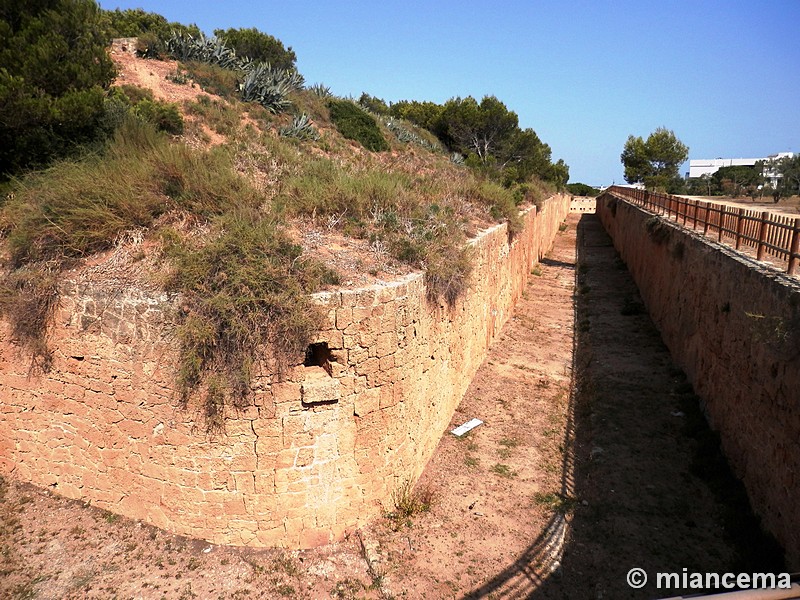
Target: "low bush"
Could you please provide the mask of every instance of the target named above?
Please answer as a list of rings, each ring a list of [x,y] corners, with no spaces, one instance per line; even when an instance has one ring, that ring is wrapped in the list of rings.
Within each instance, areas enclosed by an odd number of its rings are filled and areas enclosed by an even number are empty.
[[[61,162],[44,172],[29,177],[17,184],[13,199],[4,206],[0,219],[0,226],[7,230],[9,247],[14,267],[33,261],[79,258],[108,248],[120,232],[126,229],[150,226],[155,218],[171,209],[183,209],[205,217],[219,214],[233,204],[253,202],[254,190],[234,172],[231,155],[224,149],[216,149],[207,153],[195,151],[182,144],[173,144],[151,125],[129,117],[117,132],[105,153],[75,162]]]
[[[274,362],[280,372],[287,356],[297,356],[305,350],[322,317],[321,310],[308,295],[324,284],[337,282],[336,275],[313,260],[301,260],[302,248],[292,243],[281,231],[276,222],[252,208],[229,211],[213,221],[214,233],[206,243],[192,244],[175,235],[167,235],[165,252],[173,264],[173,271],[167,282],[167,289],[181,293],[184,300],[182,323],[177,330],[181,348],[178,387],[183,404],[202,386],[202,405],[207,425],[211,430],[221,428],[224,406],[231,404],[240,409],[248,404],[253,371],[265,347],[272,349]]]
[[[223,68],[217,65],[209,64],[201,62],[187,61],[180,63],[181,69],[203,90],[211,94],[217,95],[224,98],[233,98],[237,97],[238,73],[231,69]]]
[[[52,319],[58,300],[57,273],[53,272],[52,266],[45,264],[35,264],[10,272],[0,279],[0,313],[11,325],[12,340],[31,356],[30,372],[46,372],[50,367],[52,360],[52,354],[47,345],[46,339],[47,329]]]
[[[147,121],[153,124],[157,130],[176,135],[183,134],[184,126],[183,118],[176,104],[172,103],[156,102],[145,99],[135,105],[134,110],[134,114]]]
[[[412,517],[431,510],[436,500],[436,494],[433,487],[429,485],[415,487],[410,480],[406,480],[393,490],[391,496],[394,510],[387,515],[393,530],[397,531],[404,526],[410,526]]]
[[[507,221],[510,236],[521,231],[524,224],[519,212],[514,192],[491,180],[476,180],[464,190],[468,199],[478,204],[488,207],[492,219]]]
[[[135,49],[138,56],[150,59],[161,59],[165,56],[166,48],[165,42],[159,36],[152,32],[146,32],[140,34],[137,38]]]
[[[375,119],[352,101],[335,99],[329,99],[328,103],[331,119],[338,130],[345,138],[355,140],[367,149],[373,151],[384,151],[389,149],[389,145],[382,133]]]

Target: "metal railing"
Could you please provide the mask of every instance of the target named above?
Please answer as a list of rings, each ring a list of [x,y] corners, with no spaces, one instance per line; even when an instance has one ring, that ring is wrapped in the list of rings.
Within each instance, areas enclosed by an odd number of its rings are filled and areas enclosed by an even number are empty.
[[[797,272],[800,261],[800,217],[795,218],[766,211],[760,212],[676,196],[637,189],[612,186],[605,191],[668,218],[674,218],[675,222],[696,231],[702,230],[703,236],[715,236],[718,242],[733,246],[740,252],[743,246],[755,250],[757,260],[763,261],[767,254],[787,263],[787,273],[793,275]]]

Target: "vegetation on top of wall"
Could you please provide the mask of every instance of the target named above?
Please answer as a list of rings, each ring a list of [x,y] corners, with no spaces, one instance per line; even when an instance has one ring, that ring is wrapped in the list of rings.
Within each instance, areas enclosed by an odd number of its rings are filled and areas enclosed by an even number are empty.
[[[288,356],[296,356],[304,351],[323,316],[320,308],[312,302],[308,294],[324,284],[339,283],[336,274],[313,260],[300,261],[302,247],[292,243],[281,230],[276,220],[252,207],[233,209],[212,220],[212,226],[218,233],[211,241],[190,243],[172,230],[165,230],[166,254],[174,265],[165,287],[181,294],[186,307],[177,334],[182,349],[177,384],[182,404],[186,406],[194,393],[203,387],[204,399],[202,406],[207,427],[214,431],[222,427],[226,404],[242,409],[249,404],[251,384],[263,350],[270,349],[275,369],[280,373],[285,369]]]
[[[337,276],[312,259],[297,260],[302,249],[290,241],[273,215],[261,209],[265,198],[233,169],[234,154],[226,147],[203,152],[172,142],[151,124],[129,116],[102,155],[90,156],[79,162],[63,161],[49,170],[22,180],[1,213],[0,226],[6,232],[13,267],[0,282],[0,310],[14,324],[13,336],[33,355],[34,363],[46,369],[52,358],[46,344],[46,328],[57,298],[56,277],[61,268],[95,252],[111,248],[122,231],[154,227],[160,231],[169,267],[165,288],[181,294],[179,391],[185,403],[193,392],[200,392],[202,410],[209,428],[219,427],[224,405],[244,406],[249,395],[250,375],[257,351],[269,342],[279,366],[287,353],[299,352],[318,325],[319,316],[307,295],[323,284],[335,282]],[[157,218],[178,211],[208,225],[208,237],[186,242],[169,225],[155,226]]]
[[[331,119],[338,130],[345,138],[355,140],[367,149],[373,151],[382,151],[389,150],[389,145],[382,133],[375,119],[352,101],[332,98],[327,101]]]
[[[302,77],[293,69],[294,53],[286,49],[287,69],[245,58],[226,43],[235,44],[230,29],[220,39],[206,38],[192,26],[173,27],[162,17],[141,11],[100,12],[90,0],[47,0],[64,13],[41,15],[31,8],[13,23],[1,22],[0,52],[5,60],[27,44],[42,52],[19,63],[32,68],[0,73],[0,97],[14,100],[0,109],[0,137],[14,143],[0,148],[5,188],[0,210],[0,232],[7,259],[0,275],[0,313],[11,323],[14,340],[32,356],[32,369],[47,370],[53,358],[47,346],[47,333],[58,299],[58,284],[64,270],[99,252],[115,250],[132,231],[148,240],[147,269],[159,271],[163,288],[178,295],[179,396],[186,407],[195,399],[209,429],[221,427],[226,407],[240,408],[248,404],[251,382],[265,355],[276,374],[300,355],[323,318],[308,294],[337,281],[338,275],[312,258],[282,224],[302,222],[365,240],[377,261],[397,261],[424,271],[429,299],[454,304],[466,289],[473,264],[466,235],[495,221],[507,221],[512,233],[520,228],[519,203],[541,201],[553,188],[533,174],[520,178],[520,170],[465,169],[451,163],[432,133],[398,115],[389,115],[378,99],[368,97],[369,110],[381,114],[381,122],[353,101],[334,98],[324,85],[306,91]],[[183,57],[172,82],[185,83],[187,74],[218,99],[202,95],[178,105],[157,101],[152,91],[129,85],[109,88],[115,70],[104,53],[105,31],[151,37],[142,47],[153,58],[171,52]],[[69,72],[79,91],[44,87],[45,96],[31,92],[38,58],[52,55],[61,35],[84,35],[85,52],[43,65],[58,79]],[[21,162],[17,153],[44,140],[60,140],[64,145]],[[28,34],[33,31],[46,21],[56,32],[52,37]],[[255,45],[271,41],[250,32],[242,38]],[[205,146],[207,125],[223,138]],[[342,140],[348,136],[374,152],[363,152]],[[65,121],[53,124],[55,109]],[[239,103],[240,95],[257,103]],[[66,132],[77,132],[67,144]],[[82,146],[92,152],[72,152]]]

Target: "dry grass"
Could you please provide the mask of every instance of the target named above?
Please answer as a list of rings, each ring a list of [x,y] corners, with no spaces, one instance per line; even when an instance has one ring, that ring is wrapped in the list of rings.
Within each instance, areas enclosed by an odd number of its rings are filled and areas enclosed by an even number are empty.
[[[35,368],[47,368],[50,358],[46,342],[47,325],[58,297],[54,281],[62,267],[110,248],[124,231],[139,230],[162,245],[169,274],[164,285],[184,298],[178,334],[182,350],[178,386],[185,405],[196,394],[210,429],[222,426],[226,406],[246,406],[254,367],[267,346],[278,368],[304,348],[322,318],[307,294],[337,280],[336,274],[304,256],[282,231],[282,223],[291,219],[322,220],[346,235],[362,239],[398,261],[425,272],[429,300],[454,305],[468,287],[473,260],[465,241],[478,227],[505,220],[512,234],[521,226],[517,206],[520,201],[535,201],[541,190],[531,185],[513,191],[493,182],[477,179],[469,169],[452,165],[446,156],[415,144],[396,144],[392,152],[374,153],[344,141],[331,125],[329,101],[309,91],[298,91],[291,97],[295,105],[311,116],[322,135],[320,141],[285,140],[275,134],[282,118],[270,116],[259,106],[203,97],[182,107],[225,138],[224,144],[209,149],[195,148],[128,114],[104,150],[76,161],[65,161],[13,183],[7,202],[0,209],[0,228],[4,233],[11,262],[0,287],[0,311],[13,324],[15,340],[33,357]],[[228,72],[206,65],[181,65],[208,90],[230,96],[233,83]],[[207,233],[198,236],[163,228],[174,214],[185,215]],[[147,92],[131,87],[129,93],[147,96]]]

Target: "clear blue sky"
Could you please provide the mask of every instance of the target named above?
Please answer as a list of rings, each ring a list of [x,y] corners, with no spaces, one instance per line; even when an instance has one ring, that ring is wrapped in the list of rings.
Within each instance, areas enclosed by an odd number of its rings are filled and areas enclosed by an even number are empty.
[[[645,136],[661,125],[673,130],[690,149],[690,158],[759,157],[782,151],[800,151],[800,0],[781,0],[757,2],[705,1],[588,0],[442,1],[291,0],[273,1],[148,0],[100,0],[102,8],[141,8],[162,14],[170,20],[196,24],[208,34],[217,28],[255,27],[280,39],[297,53],[297,67],[309,83],[326,83],[336,95],[357,96],[363,91],[390,101],[409,99],[443,102],[452,97],[495,95],[520,116],[520,126],[532,128],[553,149],[553,159],[563,158],[570,166],[570,181],[597,185],[623,181],[619,156],[629,134]]]

